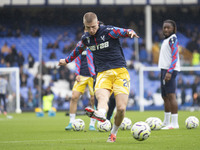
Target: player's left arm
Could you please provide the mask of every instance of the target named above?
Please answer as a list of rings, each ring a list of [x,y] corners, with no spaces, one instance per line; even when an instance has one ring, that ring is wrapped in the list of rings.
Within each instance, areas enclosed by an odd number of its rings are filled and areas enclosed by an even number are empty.
[[[57,65],[61,66],[65,65],[71,62],[77,57],[78,57],[78,55],[82,53],[86,48],[85,43],[84,45],[82,41],[79,41],[77,45],[74,50],[70,53],[68,57],[64,59],[60,59],[59,62],[59,64]]]
[[[113,27],[109,33],[108,35],[113,38],[116,39],[117,38],[124,37],[128,37],[133,38],[134,37],[139,38],[139,37],[134,30],[130,29],[119,28],[117,27]]]
[[[173,73],[174,69],[176,66],[176,64],[178,60],[178,52],[179,54],[178,49],[178,41],[176,37],[172,37],[169,41],[169,45],[171,49],[172,59],[171,64],[168,70],[167,69],[166,79],[167,81],[171,79],[171,74]]]

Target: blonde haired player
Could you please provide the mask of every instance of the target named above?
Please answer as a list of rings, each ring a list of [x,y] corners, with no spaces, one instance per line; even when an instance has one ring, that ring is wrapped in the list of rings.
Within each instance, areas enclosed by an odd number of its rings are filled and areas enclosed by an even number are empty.
[[[92,12],[87,12],[83,17],[83,21],[85,28],[88,32],[83,34],[82,39],[82,43],[65,59],[60,59],[59,65],[65,65],[70,62],[82,52],[85,47],[89,47],[92,52],[94,56],[95,63],[95,67],[98,73],[95,88],[95,95],[98,101],[98,111],[95,110],[89,107],[85,108],[86,113],[89,117],[94,118],[100,121],[104,122],[106,119],[105,115],[108,109],[108,101],[112,91],[114,92],[115,97],[116,101],[116,105],[117,111],[114,118],[114,124],[108,139],[107,142],[115,142],[118,129],[124,117],[128,100],[129,91],[130,87],[130,77],[128,72],[126,68],[126,63],[122,49],[120,43],[119,38],[124,37],[129,37],[131,38],[136,37],[138,38],[137,34],[131,29],[125,29],[107,25],[99,26],[99,22],[96,14]]]

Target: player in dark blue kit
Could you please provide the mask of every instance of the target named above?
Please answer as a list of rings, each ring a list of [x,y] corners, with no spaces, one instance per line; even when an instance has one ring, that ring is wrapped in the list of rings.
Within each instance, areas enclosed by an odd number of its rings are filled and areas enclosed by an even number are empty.
[[[95,63],[98,73],[95,88],[95,95],[98,101],[98,111],[91,108],[85,108],[87,115],[100,121],[105,121],[106,119],[105,115],[108,109],[108,105],[107,104],[110,96],[113,91],[116,101],[116,105],[117,111],[114,118],[114,124],[108,139],[107,142],[116,142],[116,135],[120,125],[123,120],[125,113],[128,100],[129,93],[130,87],[130,77],[128,72],[126,68],[126,63],[120,43],[118,38],[125,37],[129,37],[131,38],[136,37],[138,38],[137,34],[131,29],[125,29],[112,26],[99,26],[99,22],[95,13],[91,12],[87,12],[83,18],[83,22],[87,31],[82,37],[82,41],[71,53],[66,59],[60,59],[59,66],[64,65],[72,61],[87,47],[91,50],[94,56]]]

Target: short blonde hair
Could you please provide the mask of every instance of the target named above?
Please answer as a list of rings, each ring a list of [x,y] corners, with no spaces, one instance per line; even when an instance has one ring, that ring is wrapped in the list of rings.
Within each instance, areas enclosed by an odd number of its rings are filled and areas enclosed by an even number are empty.
[[[88,22],[86,23],[91,23],[92,21],[96,19],[98,21],[97,15],[95,13],[91,12],[88,12],[84,14],[83,19],[83,23]]]

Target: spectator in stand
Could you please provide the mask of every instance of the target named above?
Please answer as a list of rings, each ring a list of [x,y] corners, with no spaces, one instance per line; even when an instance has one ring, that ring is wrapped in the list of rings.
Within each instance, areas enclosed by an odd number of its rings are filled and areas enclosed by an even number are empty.
[[[17,45],[13,44],[11,46],[12,55],[13,54],[15,58],[15,61],[17,61],[18,54],[17,51],[16,46]]]
[[[18,65],[19,67],[23,66],[25,60],[23,55],[21,51],[19,51],[18,56],[18,60],[17,58]]]
[[[59,44],[58,41],[55,41],[52,48],[54,49],[58,49],[59,48]]]
[[[20,75],[20,82],[21,80],[20,84],[22,88],[23,87],[27,86],[27,81],[28,75],[24,73],[23,73],[21,74]]]
[[[5,61],[10,64],[11,68],[13,66],[15,62],[15,57],[17,56],[13,55],[13,53],[11,49],[9,52],[5,57]]]
[[[12,37],[13,35],[12,30],[10,29],[8,29],[6,37],[7,36],[8,37]]]
[[[199,46],[198,46],[196,38],[193,36],[191,40],[192,41],[189,41],[187,45],[186,46],[186,47],[189,51],[193,53],[195,51],[193,50],[198,50],[199,48]]]
[[[34,88],[37,88],[39,86],[39,82],[40,78],[41,78],[39,73],[37,73],[33,81],[34,83]],[[42,86],[43,88],[44,81],[42,78]]]
[[[4,58],[3,57],[1,58],[0,67],[6,67],[6,63]]]
[[[57,81],[59,78],[59,74],[57,69],[55,65],[51,70],[51,74],[53,81]]]
[[[21,38],[21,30],[19,29],[17,29],[15,35],[15,37],[19,38],[20,36]]]
[[[59,75],[60,75],[59,79],[64,79],[68,81],[70,81],[70,75],[71,73],[68,67],[66,66],[61,66],[59,69]]]
[[[7,32],[5,27],[3,25],[0,32],[0,37],[6,37]]]
[[[66,30],[62,36],[62,34],[58,36],[57,41],[63,41],[64,42],[72,40],[68,37],[68,32]]]
[[[7,42],[5,42],[1,49],[1,54],[2,52],[3,56],[5,56],[11,52],[11,50],[8,46]]]
[[[44,61],[41,62],[43,63],[39,65],[38,68],[38,73],[40,69],[40,66],[42,65],[42,74],[45,75],[43,74],[48,74],[49,72],[47,67],[46,66]]]
[[[68,45],[66,44],[63,49],[63,53],[65,53],[65,54],[71,51],[71,48],[72,50],[75,46],[75,42],[73,41],[69,44],[71,45]]]
[[[49,59],[54,60],[52,59],[57,59],[56,53],[54,51],[50,54]]]
[[[38,28],[35,28],[32,34],[33,37],[40,37],[41,33],[40,35],[40,32]]]
[[[46,49],[51,49],[53,46],[54,45],[50,42],[48,42],[47,45]]]
[[[35,60],[31,53],[29,53],[28,58],[28,62],[29,68],[32,68],[34,66]]]
[[[200,65],[200,56],[199,52],[195,49],[192,55],[193,55],[192,61],[192,65],[195,66]]]

